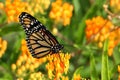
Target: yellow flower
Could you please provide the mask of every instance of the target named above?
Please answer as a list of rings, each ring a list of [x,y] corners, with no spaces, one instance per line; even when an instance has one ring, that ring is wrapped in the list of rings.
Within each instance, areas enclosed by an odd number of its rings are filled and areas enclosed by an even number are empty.
[[[4,5],[4,4],[0,2],[0,9],[3,9]]]
[[[21,51],[21,55],[19,56],[17,62],[16,60],[16,64],[12,64],[11,67],[13,71],[16,75],[19,78],[17,79],[21,78],[25,79],[23,78],[26,77],[29,72],[30,76],[29,79],[31,80],[35,79],[39,79],[42,80],[42,77],[44,77],[42,73],[40,72],[36,72],[35,69],[39,67],[42,64],[47,61],[48,63],[47,62],[46,67],[48,71],[48,75],[49,79],[53,79],[53,78],[57,80],[61,78],[62,80],[62,78],[65,79],[65,78],[68,79],[68,78],[63,76],[63,74],[67,74],[68,68],[69,68],[69,64],[70,54],[66,53],[68,54],[64,54],[60,52],[60,53],[55,54],[46,56],[47,57],[39,58],[40,59],[33,58],[28,50],[26,44],[26,42],[23,38],[22,42]]]
[[[68,80],[70,79],[66,76],[62,76],[61,80]]]
[[[71,5],[68,3],[67,2],[63,3],[62,0],[56,0],[56,1],[52,3],[52,8],[49,14],[50,18],[55,20],[55,23],[59,23],[59,22],[63,24],[65,26],[70,24],[71,16],[72,18],[73,5]]]
[[[42,15],[44,12],[44,10],[48,9],[48,8],[50,4],[50,0],[33,0],[35,1],[31,0],[27,0],[23,2],[22,0],[6,0],[5,3],[6,4],[0,3],[0,10],[1,8],[4,12],[5,11],[6,14],[8,19],[7,21],[10,23],[11,22],[18,22],[18,17],[20,13],[24,11],[25,12],[27,12],[33,15],[35,14],[33,13],[38,13],[39,11]]]
[[[104,19],[102,17],[99,16],[92,19],[91,21],[90,19],[86,20],[86,25],[87,27],[86,27],[86,37],[87,37],[87,40],[91,39],[92,37],[94,37],[95,34],[95,37],[97,37],[97,42],[101,36],[101,33],[104,36],[103,34],[105,34],[109,32],[109,29],[112,29],[113,28],[113,24],[111,22]],[[100,34],[99,33],[100,33]],[[98,34],[98,35],[97,35]],[[96,35],[97,35],[97,36]]]
[[[110,6],[111,6],[113,11],[116,12],[120,12],[120,4],[119,6],[120,2],[119,0],[110,0]]]
[[[12,66],[11,66],[13,71],[17,70],[16,69],[16,64],[12,64]]]
[[[118,80],[120,80],[120,73],[118,76]]]
[[[111,24],[113,23],[107,20],[102,18],[103,17],[97,16],[99,17],[96,17],[91,20],[89,19],[90,20],[86,20],[86,35],[87,41],[93,41],[97,42],[99,47],[102,48],[103,46],[103,42],[106,41],[104,40],[108,38],[109,40],[109,42],[108,55],[111,56],[113,52],[113,48],[118,44],[120,40],[119,36],[116,36],[120,34],[119,29],[120,28],[116,29],[115,28],[113,24]]]
[[[6,0],[3,8],[0,9],[4,10],[7,16],[8,20],[8,22],[17,22],[18,20],[18,16],[22,11],[26,11],[25,10],[26,3],[24,2],[19,1],[21,0],[12,0],[14,1],[10,0]]]
[[[44,11],[49,8],[50,2],[50,0],[27,0],[29,4],[28,4],[27,8],[28,12],[33,13],[33,14],[36,13],[41,12],[39,13],[44,14]]]
[[[12,64],[11,67],[14,73],[18,73],[15,75],[18,76],[18,79],[22,77],[23,79],[28,73],[28,72],[32,74],[34,71],[35,73],[35,69],[39,67],[42,63],[46,62],[46,58],[45,57],[43,58],[37,59],[32,57],[26,45],[26,42],[23,38],[22,42],[21,51],[22,52],[17,61],[16,60],[16,64]]]
[[[1,36],[0,38],[0,59],[2,57],[5,52],[5,51],[7,47],[7,41],[6,40],[2,40]]]
[[[114,47],[119,44],[120,40],[120,37],[117,35],[120,35],[120,28],[116,29],[114,31],[110,32],[109,36],[108,36],[110,41],[109,42],[109,51],[108,52],[109,56],[111,56],[113,51]]]
[[[118,65],[118,71],[120,74],[120,65]]]
[[[46,67],[48,71],[48,76],[50,79],[54,79],[53,78],[57,80],[61,78],[62,78],[62,74],[67,74],[68,68],[69,68],[69,64],[70,54],[66,53],[68,54],[58,53],[57,54],[49,55],[48,58],[49,63],[47,63]]]
[[[24,79],[20,77],[21,78],[16,79],[19,80],[24,80]]]
[[[82,80],[81,76],[79,75],[81,74],[74,74],[73,79],[74,80]]]
[[[38,80],[43,80],[44,75],[40,72],[37,72],[30,74],[30,76],[29,80],[35,80],[33,79]]]

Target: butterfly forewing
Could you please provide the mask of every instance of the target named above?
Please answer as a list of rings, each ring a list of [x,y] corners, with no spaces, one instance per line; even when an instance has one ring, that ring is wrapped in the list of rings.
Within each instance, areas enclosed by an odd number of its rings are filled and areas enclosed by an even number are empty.
[[[63,48],[62,45],[60,45],[54,36],[47,30],[46,29],[44,26],[45,25],[40,24],[42,23],[40,22],[34,18],[34,17],[29,14],[25,12],[22,12],[19,17],[19,20],[23,27],[26,33],[26,39],[28,48],[31,53],[33,57],[38,58],[46,56],[46,55],[56,53]]]

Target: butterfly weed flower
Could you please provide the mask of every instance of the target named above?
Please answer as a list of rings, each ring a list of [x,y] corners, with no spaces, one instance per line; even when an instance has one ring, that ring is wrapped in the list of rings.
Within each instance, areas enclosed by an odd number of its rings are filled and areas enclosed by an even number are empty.
[[[10,0],[6,0],[4,5],[3,3],[0,4],[3,4],[3,7],[1,8],[4,12],[5,10],[5,12],[7,16],[7,21],[10,22],[17,22],[18,20],[18,15],[20,12],[25,10],[26,2],[22,2],[21,0],[12,0],[14,1]]]
[[[56,79],[62,78],[61,77],[64,72],[66,74],[68,70],[69,66],[69,62],[70,56],[69,54],[63,54],[61,53],[60,55],[60,50],[63,49],[63,45],[60,44],[57,40],[52,33],[49,32],[43,24],[31,15],[30,14],[26,12],[22,12],[19,17],[19,20],[22,26],[25,30],[26,35],[26,39],[27,45],[29,50],[32,55],[33,58],[34,56],[34,59],[39,58],[41,59],[43,56],[46,60],[45,56],[50,55],[47,58],[47,60],[50,62],[47,64],[48,74],[50,79],[54,76],[55,80]],[[34,64],[30,65],[31,68],[30,68],[32,72],[34,69]],[[30,60],[28,58],[27,63],[30,61],[31,64],[31,57]],[[33,63],[34,62],[36,61],[32,59]],[[50,76],[51,75],[53,76]]]
[[[55,78],[53,79],[57,80],[61,78],[62,78],[63,74],[67,74],[68,68],[69,68],[69,64],[70,54],[66,53],[68,54],[61,53],[56,54],[50,55],[47,57],[47,58],[49,62],[47,63],[46,67],[48,71],[48,77],[51,79]]]
[[[23,78],[27,76],[29,72],[30,75],[31,74],[35,72],[35,69],[39,67],[42,63],[46,62],[46,58],[42,58],[38,59],[32,57],[28,49],[27,50],[26,42],[23,38],[22,43],[21,50],[22,52],[15,64],[12,64],[11,67],[13,72],[18,74],[15,75],[19,78],[23,77]],[[36,77],[35,77],[33,78],[38,78]]]
[[[97,43],[98,43],[98,47],[102,48],[103,46],[103,42],[106,41],[104,40],[108,38],[109,40],[109,42],[108,55],[111,56],[113,52],[113,48],[118,44],[120,40],[119,36],[116,35],[120,34],[119,29],[120,28],[116,29],[115,30],[114,24],[113,26],[112,22],[102,18],[103,17],[97,16],[99,17],[96,17],[91,20],[90,19],[86,20],[86,35],[87,41],[93,41]]]
[[[46,8],[47,10],[50,4],[50,0],[28,0],[24,1],[20,0],[6,0],[5,3],[6,4],[0,3],[0,10],[1,8],[4,12],[5,10],[5,12],[7,16],[7,21],[8,23],[13,22],[18,22],[18,16],[21,12],[25,11],[31,13],[33,15],[35,14],[33,13],[38,13],[38,12],[42,14],[44,14],[44,10],[45,12]]]
[[[5,52],[5,51],[7,48],[7,41],[2,39],[0,36],[0,59],[2,57]]]
[[[68,76],[63,76],[62,75],[61,80],[69,80]]]
[[[118,65],[118,80],[120,80],[120,65]]]
[[[52,6],[51,9],[50,13],[49,14],[50,18],[55,20],[55,23],[59,23],[59,22],[63,24],[65,26],[70,24],[71,16],[72,18],[73,5],[70,4],[66,2],[63,3],[62,0],[55,0],[57,1],[53,2],[51,6]]]
[[[114,13],[119,13],[120,9],[120,4],[119,6],[120,2],[119,0],[110,0],[109,2],[110,4],[111,9],[112,7],[112,11],[116,12]]]
[[[28,8],[28,12],[32,13],[32,12],[36,13],[40,12],[38,13],[44,14],[44,11],[49,8],[50,2],[50,0],[28,0],[28,4],[29,2],[28,6],[30,7],[26,7]],[[29,6],[30,4],[31,6]]]
[[[82,76],[81,78],[80,74],[74,74],[73,76],[73,80],[82,80]]]
[[[44,77],[44,75],[40,72],[35,72],[31,74],[30,73],[30,77],[29,80],[35,80],[33,79],[38,80],[45,80]]]
[[[4,8],[4,4],[0,2],[0,9],[3,9]]]
[[[120,65],[118,65],[118,73],[120,73]]]
[[[32,57],[28,50],[26,44],[26,42],[23,38],[22,43],[21,50],[22,52],[15,64],[13,64],[11,65],[12,69],[13,72],[16,73],[17,79],[19,80],[23,79],[24,80],[25,77],[29,74],[30,77],[29,78],[30,80],[37,79],[44,79],[44,75],[40,72],[36,72],[35,69],[43,63],[47,61],[49,62],[46,65],[46,69],[47,67],[49,79],[52,79],[54,76],[54,79],[59,79],[61,78],[62,80],[67,79],[67,80],[69,79],[65,76],[63,76],[63,74],[67,74],[68,68],[69,68],[69,64],[70,54],[67,53],[67,54],[60,53],[49,55],[43,58],[37,59]]]

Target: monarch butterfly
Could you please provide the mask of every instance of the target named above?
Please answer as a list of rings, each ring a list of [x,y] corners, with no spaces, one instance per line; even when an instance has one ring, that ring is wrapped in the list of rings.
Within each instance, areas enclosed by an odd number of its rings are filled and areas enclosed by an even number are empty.
[[[62,48],[63,50],[63,45],[59,44],[59,43],[53,35],[47,30],[45,26],[31,15],[25,12],[22,12],[19,16],[19,21],[23,27],[24,31],[25,29],[26,36],[26,40],[28,48],[30,52],[34,58],[40,58],[45,56],[49,54],[53,54],[58,53]]]

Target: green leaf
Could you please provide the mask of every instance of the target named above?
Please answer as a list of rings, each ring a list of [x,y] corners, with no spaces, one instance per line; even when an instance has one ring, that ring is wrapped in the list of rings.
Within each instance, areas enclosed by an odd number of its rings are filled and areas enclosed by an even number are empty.
[[[75,14],[78,15],[80,7],[79,0],[73,0],[74,8]]]
[[[8,64],[7,65],[5,61],[4,63],[0,63],[0,80],[9,80],[7,79],[12,80],[13,80],[12,77],[11,71],[9,69],[10,65],[9,67]]]
[[[91,54],[90,59],[90,66],[91,76],[91,80],[98,80],[98,76],[95,66],[95,62],[93,54]]]
[[[6,21],[7,19],[6,15],[3,10],[1,10],[0,13],[1,13],[0,18],[0,24],[5,24],[3,23],[8,22]]]
[[[16,61],[18,57],[21,52],[20,50],[21,46],[21,43],[22,37],[18,36],[20,37],[17,37],[14,45],[12,49],[13,52],[11,53],[10,60],[11,60],[10,63],[11,64]]]
[[[108,70],[109,72],[108,65],[108,40],[109,39],[105,40],[103,49],[102,58],[102,65],[101,76],[101,80],[110,80],[109,78],[109,74]]]
[[[118,46],[114,48],[113,58],[114,58],[116,64],[120,64],[120,53],[119,48],[120,50],[120,45],[118,45]]]
[[[82,69],[84,68],[82,67],[80,67],[77,69],[76,70],[74,73],[75,74],[80,74]]]
[[[78,26],[79,26],[79,27],[75,34],[77,42],[76,40],[76,42],[81,44],[83,42],[85,35],[85,20],[90,16],[94,14],[95,13],[94,9],[95,11],[97,9],[96,5],[95,5],[91,6],[91,7],[88,11],[86,15],[85,15],[81,21]]]
[[[16,32],[24,30],[20,27],[20,24],[16,23],[9,23],[11,24],[7,24],[1,27],[0,30],[0,36],[3,36],[12,32]]]

